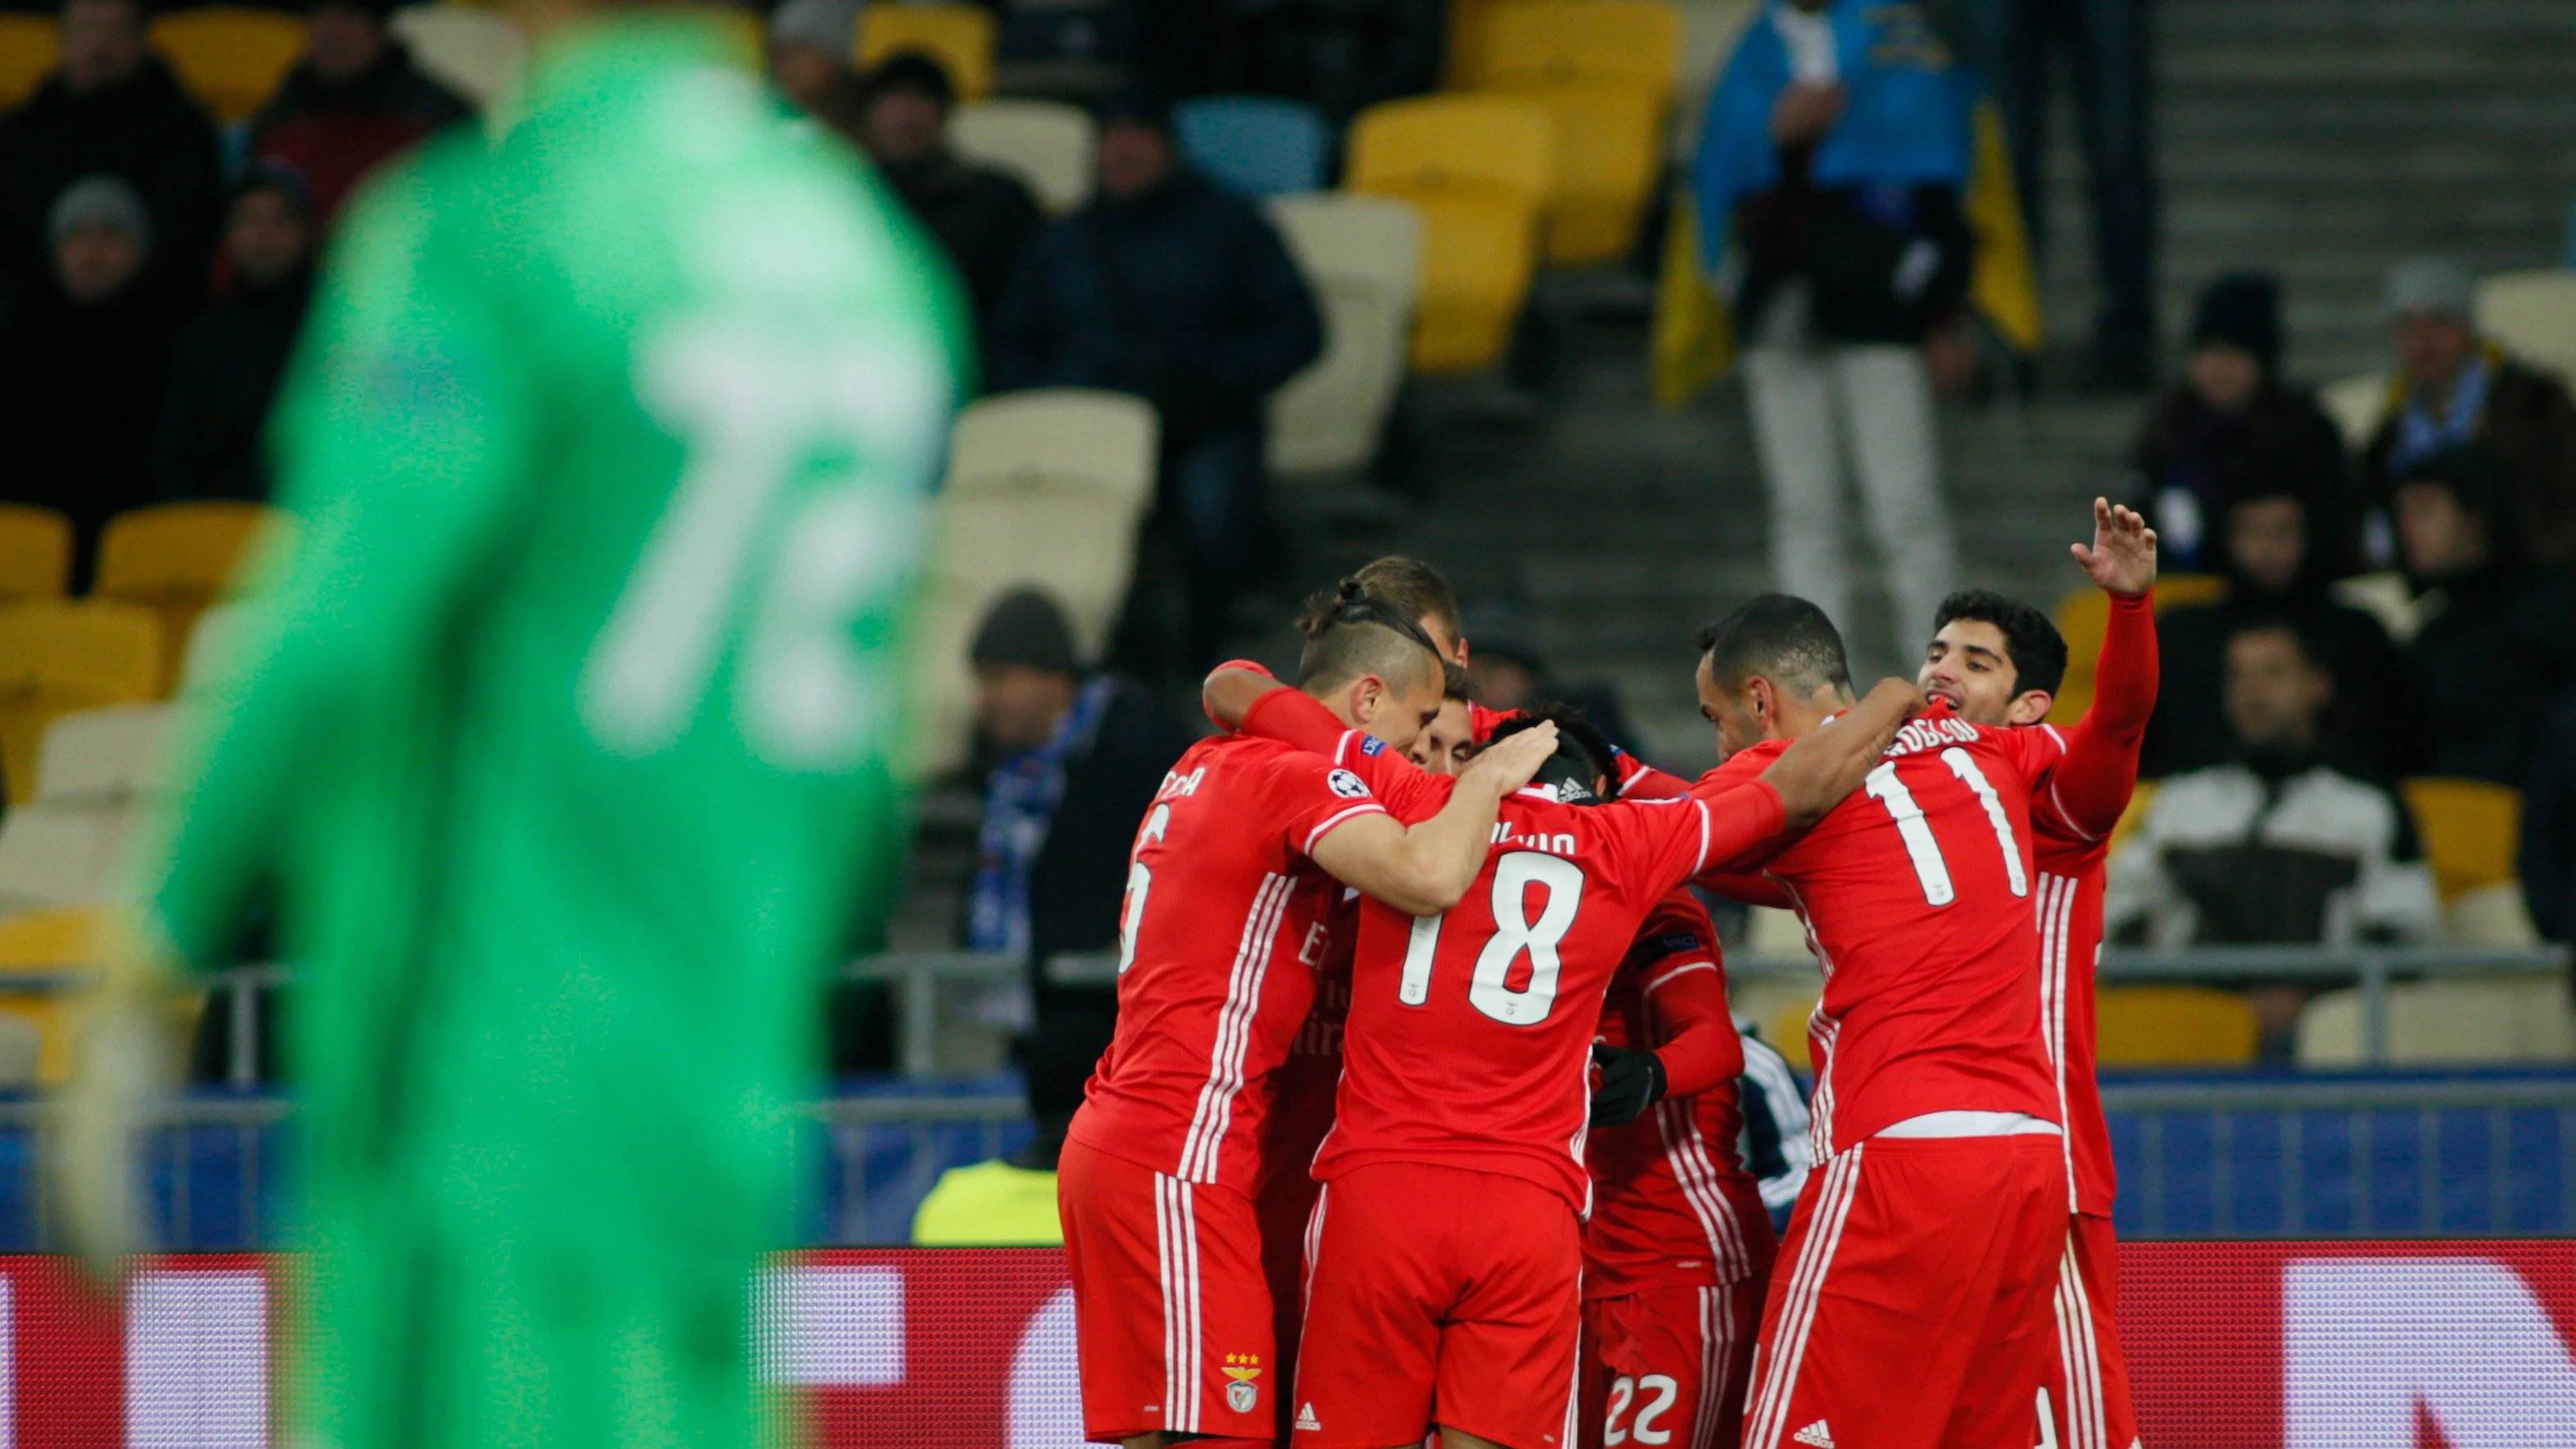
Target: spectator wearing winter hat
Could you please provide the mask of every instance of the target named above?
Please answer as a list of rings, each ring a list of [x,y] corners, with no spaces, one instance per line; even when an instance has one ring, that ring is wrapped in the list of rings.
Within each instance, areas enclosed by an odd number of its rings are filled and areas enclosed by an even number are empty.
[[[2576,403],[2556,376],[2514,357],[2476,333],[2473,320],[2475,278],[2464,262],[2429,255],[2404,261],[2390,276],[2387,302],[2399,357],[2386,405],[2365,452],[2364,486],[2373,514],[2376,563],[2394,562],[2392,496],[2396,486],[2421,461],[2451,448],[2472,447],[2488,455],[2501,486],[2502,518],[2528,559],[2563,569],[2576,568]]]
[[[990,328],[990,380],[997,389],[1073,386],[1128,392],[1154,404],[1160,419],[1158,518],[1178,537],[1190,613],[1177,674],[1199,672],[1223,659],[1235,600],[1260,570],[1264,537],[1263,406],[1269,395],[1322,353],[1322,322],[1312,293],[1277,232],[1255,205],[1184,165],[1161,98],[1140,91],[1103,107],[1096,159],[1098,191],[1080,210],[1043,232],[1025,254]],[[1151,605],[1128,610],[1131,619],[1154,615]]]
[[[946,126],[957,102],[953,82],[943,66],[924,53],[903,52],[890,57],[859,80],[845,131],[942,246],[964,283],[979,322],[994,315],[1020,257],[1044,225],[1044,216],[1026,186],[1010,174],[962,160],[947,145]]]
[[[145,202],[134,186],[104,174],[77,181],[58,198],[47,221],[53,262],[50,286],[12,308],[0,332],[0,473],[7,500],[61,510],[75,525],[75,575],[84,574],[102,526],[114,514],[150,500],[149,457],[171,343],[181,317],[164,291],[147,284],[155,234]]]
[[[178,339],[155,446],[155,493],[165,500],[212,498],[263,501],[269,494],[269,473],[261,442],[270,406],[305,313],[312,286],[315,227],[312,198],[299,174],[277,163],[254,161],[234,189],[221,252],[219,294]]]
[[[2184,373],[2153,405],[2133,450],[2136,502],[2157,529],[2166,566],[2178,572],[2228,572],[2224,521],[2236,497],[2252,490],[2292,493],[2304,502],[2306,528],[2322,557],[2339,563],[2346,549],[2346,462],[2339,432],[2311,393],[2283,379],[2280,283],[2266,273],[2235,273],[2212,280],[2198,300]]]
[[[383,162],[436,132],[473,116],[470,104],[421,70],[388,27],[393,0],[311,0],[306,53],[281,81],[278,92],[251,121],[249,154],[293,167],[310,187],[317,219],[325,227],[360,181]]]
[[[855,70],[856,22],[861,0],[786,0],[771,14],[766,31],[766,57],[771,82],[788,98],[809,113],[822,118],[837,99],[847,102],[859,79]]]
[[[976,679],[979,757],[987,762],[977,864],[967,899],[962,943],[970,949],[1007,952],[1027,960],[1034,1006],[1042,1018],[1062,1008],[1114,1012],[1114,993],[1094,988],[1063,988],[1044,980],[1043,963],[1057,953],[1103,951],[1115,946],[1132,834],[1190,738],[1137,682],[1112,674],[1086,675],[1066,616],[1046,594],[1023,588],[998,599],[980,625],[969,652]]]
[[[2418,690],[2410,703],[2425,714],[2431,752],[2424,773],[2482,779],[2519,788],[2527,780],[2552,699],[2576,680],[2576,583],[2566,572],[2533,561],[2519,546],[2507,487],[2490,455],[2474,446],[2456,446],[2417,460],[2390,490],[2391,517],[2402,563],[2417,592],[2425,621],[2405,651]]]
[[[124,179],[144,199],[156,240],[148,281],[190,306],[202,295],[203,275],[223,201],[223,165],[213,122],[148,45],[141,0],[66,0],[61,9],[59,63],[34,95],[0,122],[0,294],[32,298],[51,290],[53,257],[47,222],[57,198],[83,176],[108,175]]]

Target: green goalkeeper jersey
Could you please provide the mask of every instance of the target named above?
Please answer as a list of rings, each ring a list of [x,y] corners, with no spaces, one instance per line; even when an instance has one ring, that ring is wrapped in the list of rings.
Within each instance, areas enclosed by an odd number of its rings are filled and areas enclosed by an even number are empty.
[[[280,955],[298,971],[287,1056],[310,1123],[304,1171],[318,1257],[317,1348],[350,1443],[370,1418],[456,1417],[454,1443],[582,1432],[442,1399],[491,1374],[588,1330],[528,1304],[626,1302],[740,1293],[750,1254],[791,1231],[796,1106],[820,1085],[819,1008],[826,967],[883,906],[898,838],[905,632],[961,361],[955,289],[893,203],[837,141],[788,117],[697,23],[636,15],[599,23],[539,54],[520,123],[499,144],[457,134],[396,167],[348,215],[274,424],[287,529],[190,704],[169,829],[147,858],[150,923],[181,960],[219,962],[259,891],[274,894]],[[469,1380],[384,1399],[371,1373]],[[599,1371],[632,1374],[631,1341]]]

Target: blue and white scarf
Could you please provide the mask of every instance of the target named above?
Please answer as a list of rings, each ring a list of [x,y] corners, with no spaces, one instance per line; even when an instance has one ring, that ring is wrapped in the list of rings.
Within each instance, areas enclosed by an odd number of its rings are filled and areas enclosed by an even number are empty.
[[[2387,468],[2397,474],[2415,462],[2455,446],[2473,443],[2483,416],[2490,385],[2490,372],[2484,357],[2474,357],[2453,385],[2440,418],[2435,418],[2420,394],[2410,394],[2400,417],[2398,438]]]
[[[1104,675],[1083,688],[1044,745],[1005,757],[989,772],[984,816],[979,833],[978,863],[971,885],[966,946],[970,949],[1023,955],[1030,949],[1029,876],[1064,794],[1068,762],[1087,753],[1115,689],[1115,680]]]

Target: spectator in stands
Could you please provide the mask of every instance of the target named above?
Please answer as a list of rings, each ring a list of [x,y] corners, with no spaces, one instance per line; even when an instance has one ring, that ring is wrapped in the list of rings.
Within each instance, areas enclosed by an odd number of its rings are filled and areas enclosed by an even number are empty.
[[[1960,200],[1970,161],[1970,86],[1912,8],[1778,0],[1747,30],[1710,102],[1694,163],[1694,186],[1712,273],[1731,289],[1755,437],[1770,496],[1772,565],[1779,588],[1811,599],[1849,629],[1852,586],[1845,560],[1842,456],[1848,451],[1893,598],[1897,648],[1891,659],[1915,656],[1914,621],[1931,617],[1956,578],[1956,556],[1942,491],[1925,339],[1935,328],[1956,325],[1967,293],[1972,243]]]
[[[945,130],[957,98],[950,77],[935,59],[910,51],[890,58],[866,76],[857,90],[854,139],[945,250],[965,284],[978,320],[992,317],[1019,259],[1044,224],[1041,210],[1025,185],[1012,175],[960,159],[946,144]]]
[[[2365,450],[2365,481],[2374,503],[2384,506],[2390,490],[2420,461],[2448,449],[2472,445],[2490,455],[2503,485],[2509,525],[2528,560],[2557,568],[2576,568],[2576,405],[2562,381],[2479,338],[2473,326],[2475,279],[2465,264],[2447,257],[2417,257],[2402,264],[2390,275],[2388,305],[2395,327],[2399,363],[2385,411]],[[2395,561],[2384,516],[2374,530],[2378,565]]]
[[[1467,667],[1475,701],[1493,710],[1508,712],[1559,703],[1575,706],[1619,749],[1633,751],[1635,736],[1614,690],[1605,685],[1565,687],[1554,678],[1529,620],[1509,604],[1489,603],[1468,608],[1461,621],[1462,636],[1473,643]]]
[[[1290,97],[1317,107],[1338,133],[1366,106],[1437,89],[1447,29],[1446,7],[1438,0],[1344,0],[1334,4],[1241,3],[1228,8],[1217,86],[1224,91]]]
[[[155,446],[155,493],[165,500],[211,498],[265,501],[270,487],[262,437],[270,405],[306,310],[312,283],[314,239],[313,202],[299,174],[275,162],[253,162],[237,185],[226,222],[219,297],[182,333],[176,346]]]
[[[771,13],[766,32],[766,55],[770,78],[777,89],[804,110],[847,134],[855,131],[857,117],[856,22],[861,0],[786,0]]]
[[[2492,457],[2476,447],[2457,447],[2418,459],[2398,483],[2391,496],[2401,560],[2419,596],[2424,622],[2407,647],[2417,709],[2426,716],[2431,751],[2420,767],[2431,774],[2481,779],[2519,787],[2530,772],[2549,702],[2576,677],[2576,586],[2565,573],[2531,564],[2519,554],[2512,511]]]
[[[120,178],[143,198],[155,244],[148,284],[191,306],[202,293],[205,269],[223,202],[223,171],[213,123],[162,60],[147,48],[142,0],[64,0],[59,65],[30,99],[0,122],[0,282],[12,298],[38,297],[53,286],[49,218],[58,198],[75,182],[95,174]]]
[[[2550,713],[2530,779],[2525,786],[2516,866],[2532,922],[2543,939],[2576,943],[2576,689],[2563,693]]]
[[[2336,601],[2329,595],[2332,550],[2309,523],[2314,495],[2304,484],[2262,479],[2242,486],[2220,514],[2211,552],[2225,563],[2229,589],[2223,601],[2171,610],[2160,618],[2161,683],[2142,757],[2142,773],[2159,776],[2221,764],[2232,749],[2222,687],[2228,640],[2249,621],[2266,618],[2288,619],[2313,643],[2334,690],[2326,737],[2337,753],[2389,778],[2419,771],[2430,745],[2422,730],[2424,711],[2403,658],[2374,616]]]
[[[2334,760],[2326,733],[2334,685],[2315,646],[2286,618],[2242,622],[2225,647],[2225,708],[2236,746],[2233,760],[2165,779],[2136,834],[2110,859],[2105,928],[2112,938],[2172,947],[2225,944],[2327,944],[2430,939],[2441,929],[2438,897],[2404,804],[2389,785]],[[2277,984],[2250,992],[2270,1054],[2280,1054],[2309,989],[2301,984]]]
[[[54,252],[50,287],[13,307],[0,331],[0,470],[8,500],[61,510],[75,523],[75,590],[83,586],[100,531],[110,516],[150,500],[150,452],[172,340],[182,318],[167,295],[146,282],[155,237],[145,202],[137,189],[114,176],[84,178],[66,190],[51,209],[48,229]]]
[[[2281,375],[2282,326],[2279,282],[2267,273],[2238,273],[2217,278],[2202,292],[2195,313],[2184,376],[2154,404],[2134,450],[2137,505],[2157,530],[2166,561],[2174,572],[2230,572],[2222,520],[2240,489],[2286,490],[2301,499],[2316,563],[2330,569],[2342,561],[2345,545],[2346,460],[2340,432],[2309,391],[2287,384]]]
[[[251,123],[249,153],[292,166],[307,179],[319,221],[326,226],[355,186],[380,163],[436,132],[472,116],[470,104],[419,69],[388,27],[393,0],[310,0],[306,52]]]
[[[2050,212],[2043,182],[2053,51],[2062,51],[2071,71],[2081,145],[2085,156],[2097,273],[2103,300],[2094,335],[2095,378],[2105,386],[2141,390],[2152,384],[2156,329],[2158,201],[2151,130],[2153,88],[2148,0],[1952,0],[1969,53],[2000,108],[2024,217],[2034,251],[2045,250]]]
[[[972,641],[979,732],[986,760],[984,811],[964,933],[967,948],[1020,955],[1030,963],[1031,995],[1041,1019],[1071,1009],[1114,1012],[1114,994],[1106,988],[1055,987],[1042,974],[1046,959],[1063,952],[1099,952],[1115,949],[1131,839],[1169,770],[1192,740],[1137,683],[1115,674],[1084,675],[1066,617],[1044,593],[1024,588],[995,602]]]
[[[1057,1203],[1057,1164],[1071,1118],[1082,1102],[1088,1078],[1113,1037],[1111,1017],[1081,1012],[1050,1020],[1021,1041],[1016,1052],[1036,1133],[1028,1143],[1008,1156],[945,1171],[915,1213],[912,1239],[919,1246],[997,1246],[1045,1245],[1063,1242]]]
[[[1081,385],[1133,393],[1154,403],[1161,420],[1159,513],[1179,539],[1190,606],[1184,671],[1220,662],[1235,600],[1262,564],[1264,400],[1321,353],[1323,329],[1312,293],[1276,232],[1253,205],[1181,164],[1164,105],[1138,93],[1108,105],[1101,113],[1097,195],[1079,211],[1044,231],[1025,255],[991,328],[990,375],[996,389]]]

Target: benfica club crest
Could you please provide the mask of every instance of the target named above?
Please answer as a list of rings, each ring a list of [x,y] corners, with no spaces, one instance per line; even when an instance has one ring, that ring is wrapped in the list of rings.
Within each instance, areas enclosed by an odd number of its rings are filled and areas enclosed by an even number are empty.
[[[1226,1400],[1230,1409],[1239,1414],[1252,1413],[1258,1404],[1258,1387],[1256,1381],[1262,1372],[1257,1355],[1229,1354],[1221,1370],[1231,1381],[1226,1390]]]

